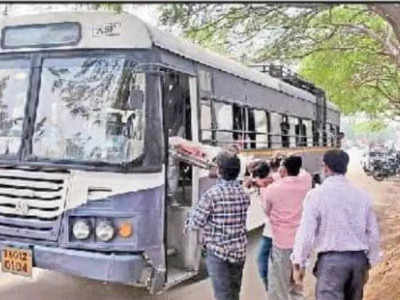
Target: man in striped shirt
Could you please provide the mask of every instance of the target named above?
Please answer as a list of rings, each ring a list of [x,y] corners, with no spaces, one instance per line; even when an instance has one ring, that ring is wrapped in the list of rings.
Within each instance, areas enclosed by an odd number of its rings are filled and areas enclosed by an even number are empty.
[[[236,155],[229,152],[221,152],[217,157],[216,163],[218,168],[217,172],[219,177],[217,184],[211,188],[202,196],[200,200],[191,212],[186,222],[186,229],[203,229],[203,243],[207,252],[206,263],[209,275],[212,281],[215,296],[216,300],[238,300],[239,298],[243,270],[246,254],[247,236],[246,227],[247,211],[251,200],[237,180],[240,170],[240,160]]]

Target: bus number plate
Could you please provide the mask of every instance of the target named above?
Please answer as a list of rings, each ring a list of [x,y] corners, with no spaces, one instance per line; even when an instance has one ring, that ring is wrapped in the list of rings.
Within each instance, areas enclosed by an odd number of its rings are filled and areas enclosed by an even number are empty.
[[[32,250],[28,249],[20,249],[7,247],[2,250],[1,255],[1,267],[3,272],[7,272],[28,277],[32,277]]]

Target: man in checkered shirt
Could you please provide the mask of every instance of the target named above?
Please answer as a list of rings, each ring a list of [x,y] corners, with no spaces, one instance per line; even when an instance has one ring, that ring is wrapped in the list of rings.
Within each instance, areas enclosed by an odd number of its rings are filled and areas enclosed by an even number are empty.
[[[243,270],[246,254],[247,234],[246,227],[247,211],[250,204],[250,199],[242,187],[237,179],[240,171],[240,160],[236,155],[229,152],[222,152],[217,156],[216,160],[218,172],[218,182],[205,193],[189,215],[185,225],[187,229],[203,229],[203,244],[207,253],[206,261],[207,269],[213,285],[214,293],[216,300],[238,300],[239,298]]]

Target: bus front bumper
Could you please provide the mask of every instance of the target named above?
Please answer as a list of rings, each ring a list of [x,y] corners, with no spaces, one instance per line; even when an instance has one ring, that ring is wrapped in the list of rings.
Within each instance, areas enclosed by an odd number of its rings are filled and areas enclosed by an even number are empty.
[[[107,254],[78,250],[41,246],[37,245],[33,246],[26,244],[0,241],[0,251],[5,247],[13,247],[32,250],[33,260],[33,266],[44,269],[56,271],[87,278],[103,281],[112,282],[144,287],[148,286],[151,273],[151,268],[147,265],[145,260],[141,254]]]

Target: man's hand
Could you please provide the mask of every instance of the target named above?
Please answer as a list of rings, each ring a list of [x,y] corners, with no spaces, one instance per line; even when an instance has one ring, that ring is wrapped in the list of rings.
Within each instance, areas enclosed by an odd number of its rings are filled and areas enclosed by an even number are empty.
[[[252,187],[254,182],[252,177],[246,177],[245,179],[244,177],[243,184],[245,188],[250,188]]]
[[[296,286],[300,286],[301,287],[303,286],[303,282],[305,275],[305,268],[300,267],[298,264],[294,264],[293,267],[293,279]]]

